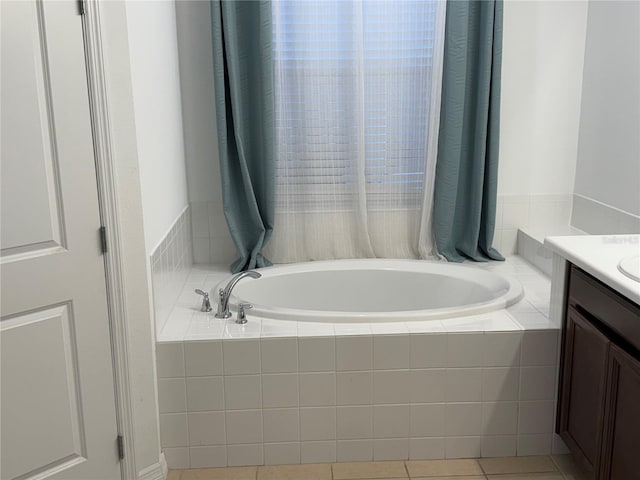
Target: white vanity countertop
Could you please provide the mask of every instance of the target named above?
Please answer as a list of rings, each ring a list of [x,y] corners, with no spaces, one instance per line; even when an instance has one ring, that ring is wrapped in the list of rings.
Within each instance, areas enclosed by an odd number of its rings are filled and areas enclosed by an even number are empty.
[[[640,283],[623,274],[618,268],[619,262],[624,258],[640,253],[640,235],[586,235],[578,236],[546,237],[545,246],[598,279],[640,306]]]

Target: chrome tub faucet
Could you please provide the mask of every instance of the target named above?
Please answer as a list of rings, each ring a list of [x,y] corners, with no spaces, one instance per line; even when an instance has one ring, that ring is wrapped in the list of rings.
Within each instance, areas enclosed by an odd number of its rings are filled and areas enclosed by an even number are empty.
[[[226,319],[232,316],[229,310],[229,300],[233,289],[240,280],[246,277],[250,277],[256,279],[261,277],[261,274],[252,270],[241,272],[233,276],[224,289],[221,288],[218,293],[219,297],[217,312],[215,315],[216,318]]]

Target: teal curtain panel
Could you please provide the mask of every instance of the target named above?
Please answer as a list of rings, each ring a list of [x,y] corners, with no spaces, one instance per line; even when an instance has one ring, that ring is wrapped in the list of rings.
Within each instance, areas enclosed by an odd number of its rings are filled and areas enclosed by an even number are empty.
[[[442,94],[434,198],[433,227],[437,251],[449,261],[460,262],[466,259],[480,261],[505,259],[492,246],[495,223],[498,171],[500,88],[503,10],[502,1],[495,0],[447,1]]]
[[[233,273],[272,264],[261,252],[272,235],[275,213],[274,94],[271,3],[266,1],[222,1],[216,0],[211,2],[215,95],[223,205],[228,227],[240,257],[230,266]]]

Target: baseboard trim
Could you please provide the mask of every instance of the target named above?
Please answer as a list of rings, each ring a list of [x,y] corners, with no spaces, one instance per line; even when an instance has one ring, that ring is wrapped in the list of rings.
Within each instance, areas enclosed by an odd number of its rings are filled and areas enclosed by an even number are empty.
[[[163,475],[163,479],[166,479],[168,475],[168,466],[164,452],[161,452],[160,457],[160,464],[162,469]]]
[[[168,472],[168,468],[166,460],[164,453],[161,453],[158,463],[149,466],[142,470],[138,473],[137,480],[165,480],[167,476]]]

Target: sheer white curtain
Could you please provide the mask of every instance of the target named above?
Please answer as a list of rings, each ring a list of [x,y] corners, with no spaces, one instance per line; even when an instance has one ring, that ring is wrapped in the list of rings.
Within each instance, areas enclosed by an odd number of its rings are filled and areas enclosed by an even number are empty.
[[[285,262],[360,257],[425,258],[433,255],[431,216],[439,117],[445,2],[435,0],[291,1],[275,0],[273,4],[277,147],[276,220],[273,237],[265,252],[273,262]]]

